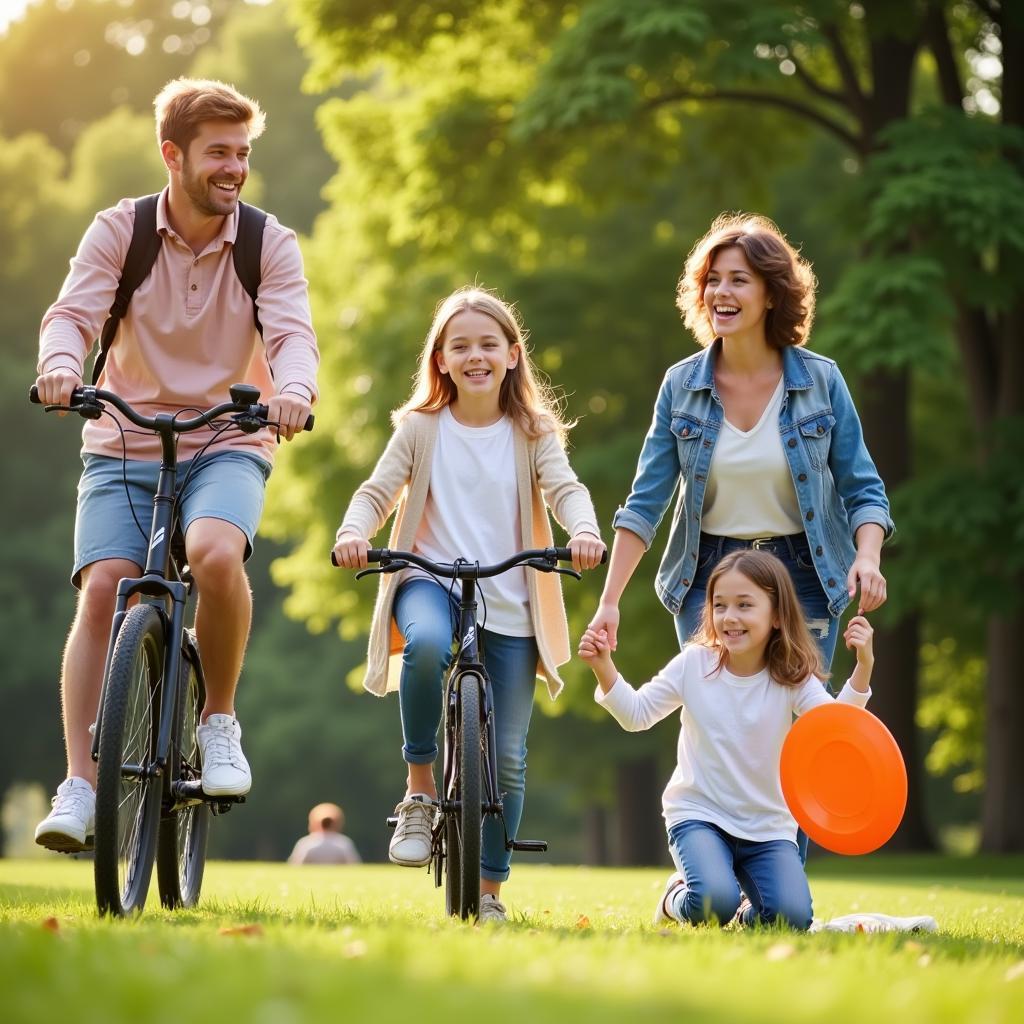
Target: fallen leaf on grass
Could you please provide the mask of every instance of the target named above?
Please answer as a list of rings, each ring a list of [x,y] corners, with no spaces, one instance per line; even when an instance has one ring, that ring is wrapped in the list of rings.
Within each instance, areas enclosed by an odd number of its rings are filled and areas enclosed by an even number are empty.
[[[586,929],[590,928],[590,923],[589,918],[585,915],[580,915],[575,924],[576,929]]]
[[[218,933],[223,936],[263,936],[263,927],[256,923],[243,925],[222,927]]]
[[[1024,961],[1021,961],[1009,967],[1004,976],[1004,980],[1009,982],[1024,978]]]
[[[59,932],[60,928],[60,923],[58,918],[52,916],[44,919],[41,924],[41,927],[45,930],[53,932]]]
[[[788,959],[796,954],[796,948],[792,944],[786,943],[777,943],[769,948],[766,953],[766,959],[773,962]]]

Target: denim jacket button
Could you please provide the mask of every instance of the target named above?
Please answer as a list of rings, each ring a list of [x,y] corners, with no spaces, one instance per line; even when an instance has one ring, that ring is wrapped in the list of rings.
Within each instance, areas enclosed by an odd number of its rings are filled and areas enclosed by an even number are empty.
[[[797,443],[796,438],[790,438],[787,443],[790,448],[796,447]]]
[[[836,582],[834,578],[830,578],[827,585],[831,588],[836,586]]]
[[[688,587],[690,584],[690,580],[685,578],[682,581],[683,585]]]
[[[685,427],[682,432],[682,436],[688,436],[690,432],[690,427]]]
[[[823,553],[823,547],[819,545],[815,548],[815,554],[820,557]]]
[[[817,433],[820,435],[824,433],[824,429],[820,424],[817,428]]]
[[[813,510],[809,510],[806,514],[806,518],[809,522],[810,521],[814,519],[814,512]]]
[[[800,482],[804,482],[808,479],[806,473],[801,472],[798,476],[798,481]]]

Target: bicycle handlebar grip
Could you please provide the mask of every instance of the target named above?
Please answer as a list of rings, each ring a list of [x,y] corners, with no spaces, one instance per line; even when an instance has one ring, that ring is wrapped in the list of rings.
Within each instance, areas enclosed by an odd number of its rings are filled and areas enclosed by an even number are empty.
[[[381,557],[385,549],[376,549],[372,548],[367,550],[367,559],[368,563],[378,563],[381,561]],[[331,562],[335,567],[339,566],[336,556],[332,549],[331,556]]]
[[[557,547],[555,550],[556,556],[559,560],[568,561],[572,561],[572,551],[567,547]],[[606,548],[602,555],[600,564],[606,564],[608,559],[608,552]]]
[[[30,389],[29,398],[30,402],[34,404],[42,404],[39,395],[38,388],[36,385],[32,385]]]
[[[312,431],[314,427],[315,419],[314,414],[310,414],[307,419],[303,429],[306,431]]]

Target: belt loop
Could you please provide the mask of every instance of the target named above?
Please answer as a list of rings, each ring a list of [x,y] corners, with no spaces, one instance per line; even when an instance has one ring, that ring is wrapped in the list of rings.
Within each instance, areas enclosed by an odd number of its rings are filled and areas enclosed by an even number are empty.
[[[716,563],[722,559],[724,546],[726,538],[723,536],[718,536],[716,539],[716,557],[715,559]]]
[[[784,539],[791,558],[794,563],[797,561],[797,556],[792,536],[785,534]]]

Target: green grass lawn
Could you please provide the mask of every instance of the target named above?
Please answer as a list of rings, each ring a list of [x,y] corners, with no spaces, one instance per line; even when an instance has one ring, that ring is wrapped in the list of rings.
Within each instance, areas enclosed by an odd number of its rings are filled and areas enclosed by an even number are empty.
[[[797,935],[780,932],[651,927],[650,914],[665,877],[663,871],[517,866],[505,893],[515,921],[502,928],[476,928],[443,918],[442,897],[424,872],[377,865],[346,868],[227,863],[209,864],[200,909],[172,914],[162,911],[154,889],[144,915],[131,921],[99,920],[93,907],[91,863],[54,858],[41,861],[0,861],[0,1023],[63,1020],[246,1024],[395,1020],[427,1024],[479,1015],[480,1022],[614,1021],[827,1022],[833,1024],[1024,1022],[1024,858],[960,859],[875,857],[811,862],[816,916],[831,917],[860,910],[935,916],[941,930],[935,935]]]

